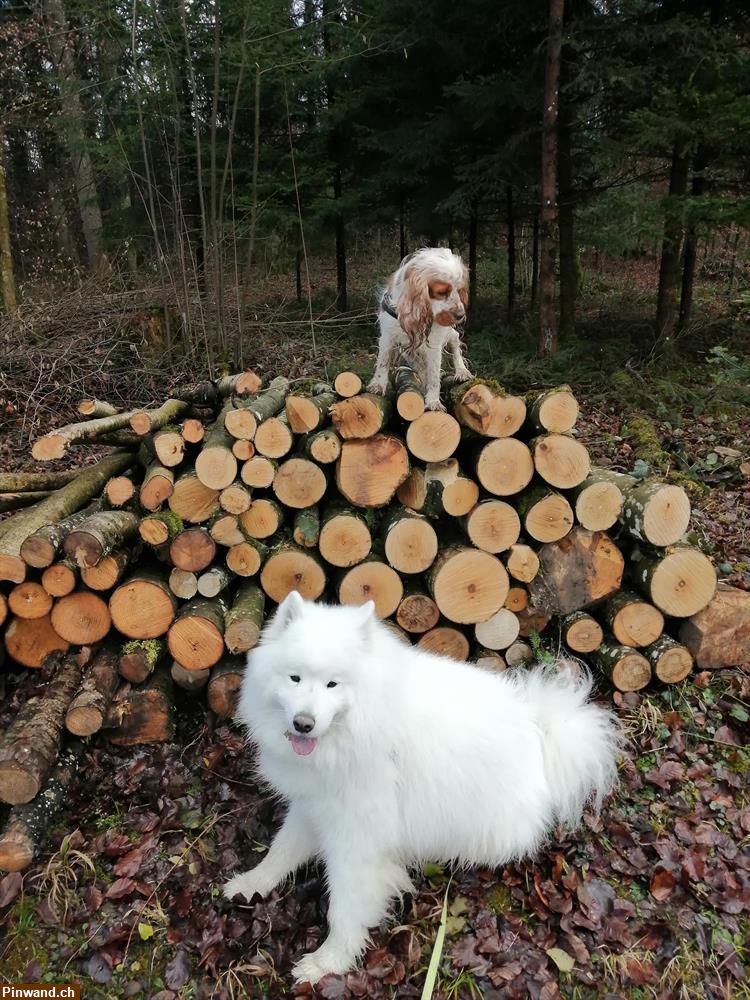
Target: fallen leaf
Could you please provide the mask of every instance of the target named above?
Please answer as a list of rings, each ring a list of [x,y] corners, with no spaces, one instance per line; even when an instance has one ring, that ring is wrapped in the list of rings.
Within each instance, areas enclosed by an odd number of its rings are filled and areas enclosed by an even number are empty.
[[[562,949],[555,947],[546,949],[546,953],[554,963],[560,971],[565,973],[570,972],[574,968],[575,962],[574,958]]]
[[[675,882],[674,875],[667,869],[657,869],[654,874],[651,880],[650,887],[651,894],[659,901],[663,901],[667,899],[673,890]]]
[[[183,950],[179,950],[167,965],[165,971],[165,983],[170,989],[179,990],[189,980],[191,972],[191,964],[186,952]]]
[[[138,922],[138,929],[139,935],[143,941],[147,941],[154,936],[154,928],[150,924],[142,922]]]

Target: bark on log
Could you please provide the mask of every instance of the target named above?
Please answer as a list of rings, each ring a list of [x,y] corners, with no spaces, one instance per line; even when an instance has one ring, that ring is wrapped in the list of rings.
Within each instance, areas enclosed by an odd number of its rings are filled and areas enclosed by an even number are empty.
[[[736,666],[746,669],[750,663],[750,593],[720,583],[717,592],[706,607],[681,624],[678,636],[695,658],[700,669],[711,669],[729,666]]]
[[[21,708],[0,742],[0,800],[14,805],[29,802],[39,791],[57,759],[60,749],[65,712],[81,681],[82,668],[76,657],[71,656],[61,659],[53,677],[40,697],[30,699]]]
[[[396,491],[409,474],[409,459],[407,449],[398,437],[391,435],[377,435],[364,440],[344,442],[336,468],[336,478],[338,489],[344,498],[357,507],[383,507],[391,501]]]
[[[717,582],[715,567],[700,550],[686,546],[675,546],[654,552],[637,548],[631,555],[631,577],[640,592],[646,595],[650,601],[666,615],[683,618],[691,617],[703,609],[715,595]]]
[[[363,393],[333,404],[330,409],[331,420],[335,429],[343,440],[365,439],[373,437],[387,427],[390,418],[391,404],[388,398],[368,393]]]
[[[33,507],[11,517],[0,535],[0,580],[8,580],[15,583],[22,583],[26,575],[26,564],[21,555],[21,547],[29,536],[45,526],[58,523],[84,506],[101,490],[109,478],[128,467],[133,462],[130,453],[116,453],[102,460],[84,471],[73,481],[55,492],[48,498]],[[43,565],[49,565],[54,559],[54,552],[49,562]]]
[[[21,556],[27,564],[33,568],[45,568],[51,565],[62,548],[64,540],[68,533],[73,530],[90,516],[101,509],[99,500],[84,509],[73,514],[57,523],[44,526],[27,537],[23,542],[20,549]]]
[[[509,394],[496,383],[478,379],[457,384],[446,378],[443,382],[443,391],[451,411],[461,425],[483,436],[495,438],[509,437],[517,433],[523,425],[526,415],[526,404],[522,398]]]
[[[530,450],[524,443],[514,438],[504,438],[493,440],[481,446],[476,454],[475,463],[476,476],[481,485],[489,492],[497,496],[510,496],[518,493],[527,487],[534,474],[534,464]]]
[[[624,558],[618,548],[606,534],[575,527],[567,536],[557,542],[544,545],[539,551],[540,571],[529,585],[530,599],[538,610],[551,614],[565,614],[584,609],[609,597],[619,589],[624,571]]]
[[[651,678],[651,665],[645,657],[631,647],[619,645],[610,640],[606,640],[589,657],[590,661],[607,677],[617,689],[624,692],[641,690],[648,684]]]
[[[326,492],[327,482],[325,472],[315,463],[305,458],[290,458],[279,466],[273,481],[273,490],[280,503],[295,510],[311,507],[320,501]]]
[[[520,626],[520,631],[519,633],[522,638],[527,638],[536,633],[541,635],[550,623],[552,616],[548,613],[537,608],[530,604],[517,614]]]
[[[19,510],[30,507],[51,496],[51,491],[28,491],[26,492],[0,493],[0,514]]]
[[[401,574],[415,574],[425,572],[435,559],[438,549],[438,537],[434,527],[426,517],[403,507],[398,507],[386,514],[381,530],[381,536],[387,562]]]
[[[527,396],[528,416],[529,424],[537,434],[552,433],[565,433],[571,430],[575,425],[579,411],[578,403],[570,387],[565,384],[537,394],[533,393]]]
[[[621,590],[606,601],[601,612],[604,622],[619,644],[635,647],[649,646],[658,639],[664,628],[664,617],[658,609],[638,595],[628,591]]]
[[[158,668],[146,684],[130,690],[125,697],[111,704],[104,727],[112,731],[107,734],[110,742],[119,746],[128,746],[167,741],[173,737],[175,728],[174,697],[174,687],[169,671],[163,666]]]
[[[452,625],[445,623],[434,628],[423,634],[416,644],[418,648],[435,655],[447,657],[460,661],[466,661],[469,655],[470,647],[468,639],[459,629]]]
[[[198,593],[202,596],[208,598],[216,597],[220,593],[231,583],[233,578],[231,573],[225,567],[219,566],[215,566],[202,573],[198,579]]]
[[[559,489],[571,489],[581,484],[590,473],[590,458],[586,447],[570,435],[549,434],[532,440],[529,445],[536,471],[545,482]]]
[[[8,596],[7,602],[9,610],[17,617],[30,620],[46,617],[51,611],[53,604],[52,598],[40,583],[28,581],[14,587]],[[0,614],[0,622],[4,616]]]
[[[597,621],[590,615],[582,611],[577,611],[563,617],[561,624],[562,639],[566,646],[573,651],[579,653],[591,653],[600,645],[604,638],[603,630]]]
[[[209,706],[220,719],[232,718],[235,713],[246,662],[244,658],[235,657],[224,659],[213,668],[208,682],[207,697]]]
[[[174,621],[167,634],[168,649],[172,657],[186,669],[201,670],[214,666],[220,659],[224,652],[224,626],[227,607],[221,597],[211,599],[195,598],[180,608]]]
[[[431,517],[440,517],[446,514],[455,517],[467,514],[473,509],[479,498],[479,489],[476,483],[463,474],[456,459],[450,458],[444,462],[429,463],[424,467],[415,467],[397,491],[397,497],[403,505]]]
[[[318,547],[321,555],[329,564],[341,568],[348,568],[362,561],[370,552],[372,545],[371,526],[366,515],[360,511],[342,504],[334,502],[326,509],[322,520]]]
[[[111,416],[121,412],[120,408],[116,407],[111,403],[93,398],[87,398],[80,401],[77,406],[77,412],[82,416],[93,418]]]
[[[0,473],[0,493],[5,493],[35,491],[54,491],[75,480],[85,469],[77,468],[58,472],[8,472]]]
[[[206,521],[219,509],[219,500],[220,490],[212,489],[201,483],[194,470],[190,469],[182,473],[175,483],[172,495],[168,498],[169,508],[184,521],[194,524]]]
[[[9,622],[4,637],[5,647],[9,656],[23,666],[31,668],[40,668],[52,653],[69,651],[70,643],[58,635],[48,616],[40,619],[26,619],[14,618]]]
[[[463,624],[475,624],[488,619],[503,606],[509,587],[508,576],[501,562],[491,554],[466,547],[447,545],[438,555],[426,577],[428,588],[442,614],[451,622]]]
[[[205,381],[192,386],[183,388],[175,393],[176,397],[186,402],[194,405],[215,408],[219,407],[227,396],[234,395],[242,397],[255,394],[260,391],[262,384],[260,377],[250,369],[235,375],[223,377],[216,381]]]
[[[460,523],[473,545],[484,551],[495,554],[506,551],[519,540],[521,525],[517,511],[507,503],[500,500],[488,499],[481,501],[466,515],[460,519]]]
[[[37,439],[32,446],[32,457],[38,461],[48,461],[63,458],[69,445],[77,442],[94,440],[100,437],[129,427],[131,412],[123,413],[67,425]]]
[[[427,411],[410,423],[407,429],[405,439],[408,450],[413,456],[426,462],[441,462],[450,458],[456,450],[461,440],[461,430],[458,421],[448,413],[437,411]]]
[[[137,536],[139,519],[136,514],[126,511],[100,511],[89,516],[66,536],[63,546],[66,555],[80,568],[95,566],[107,555],[131,541]]]
[[[322,384],[313,389],[312,394],[297,394],[293,392],[288,395],[285,401],[285,409],[287,418],[292,431],[297,434],[312,432],[317,430],[327,418],[331,406],[335,404],[337,397],[328,385]]]
[[[625,495],[621,516],[621,520],[630,534],[639,541],[658,546],[668,546],[677,542],[686,533],[689,523],[691,510],[688,496],[681,487],[654,482],[632,487]]]
[[[201,690],[207,685],[212,672],[210,668],[202,670],[188,670],[174,660],[169,671],[172,679],[177,686],[184,690],[193,691]]]
[[[166,425],[171,424],[187,409],[187,402],[175,399],[168,399],[159,408],[138,410],[132,413],[129,420],[130,427],[135,433],[141,436],[157,431]]]
[[[643,654],[648,660],[657,678],[664,683],[676,683],[687,677],[693,669],[694,660],[688,649],[667,635],[662,635],[652,644],[643,650]]]
[[[0,839],[0,871],[22,871],[29,867],[40,849],[46,834],[52,823],[68,802],[69,790],[79,768],[83,754],[83,746],[78,741],[62,750],[41,791],[31,802],[13,807]]]
[[[263,591],[278,604],[293,590],[297,590],[304,599],[317,600],[322,594],[326,584],[326,576],[319,557],[311,550],[302,549],[290,542],[283,541],[272,550],[263,567],[260,580]]]
[[[119,674],[128,681],[139,684],[145,681],[155,670],[166,654],[166,642],[162,639],[147,639],[145,640],[132,640],[124,644],[120,652],[118,664]]]
[[[89,589],[97,591],[109,591],[119,582],[131,560],[133,554],[127,550],[120,550],[102,558],[95,566],[81,569],[81,579]]]
[[[177,605],[174,596],[159,572],[143,568],[138,570],[126,581],[118,586],[110,597],[109,605],[113,624],[119,632],[131,639],[152,639],[160,637],[166,633],[173,621]]]
[[[423,414],[425,410],[424,385],[421,379],[410,367],[400,366],[395,369],[392,376],[396,394],[396,408],[399,415],[405,420],[411,422]]]
[[[72,593],[60,599],[55,603],[50,615],[50,623],[59,636],[73,645],[90,645],[103,639],[109,631],[112,624],[111,616],[106,601],[92,592],[81,590]]]
[[[368,557],[357,565],[343,572],[338,581],[337,592],[340,603],[357,606],[364,604],[371,600],[375,603],[375,615],[380,619],[388,618],[395,613],[403,596],[403,584],[399,576],[393,568],[374,555]]]
[[[200,482],[208,489],[220,491],[231,484],[237,475],[237,460],[232,451],[233,438],[225,428],[225,419],[227,412],[233,408],[229,400],[219,413],[213,426],[204,439],[203,446],[195,461],[195,472]]]
[[[225,616],[224,640],[228,651],[233,654],[246,652],[257,644],[263,626],[265,605],[265,596],[261,588],[254,583],[247,581],[239,586],[231,606]]]
[[[65,716],[65,725],[68,731],[78,736],[87,737],[99,731],[104,722],[108,708],[119,682],[117,666],[118,656],[114,648],[109,647],[99,651],[86,668],[79,689],[68,706]]]
[[[147,467],[140,489],[139,497],[141,505],[147,510],[153,512],[158,510],[172,495],[174,488],[174,474],[171,469],[164,467],[158,462],[153,462]]]
[[[293,531],[293,539],[296,544],[304,548],[315,548],[318,544],[320,533],[320,516],[318,507],[314,506],[298,511],[295,516]]]

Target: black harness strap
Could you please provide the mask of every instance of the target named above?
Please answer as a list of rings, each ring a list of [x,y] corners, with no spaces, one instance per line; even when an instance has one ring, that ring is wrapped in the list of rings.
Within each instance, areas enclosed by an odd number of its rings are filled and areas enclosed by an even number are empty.
[[[398,320],[398,315],[389,292],[386,290],[381,301],[381,308],[393,318]]]

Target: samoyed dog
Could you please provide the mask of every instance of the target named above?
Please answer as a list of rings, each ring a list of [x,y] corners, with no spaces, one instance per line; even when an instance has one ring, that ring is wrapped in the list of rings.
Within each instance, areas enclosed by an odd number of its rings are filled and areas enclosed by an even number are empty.
[[[568,671],[518,670],[497,674],[406,646],[375,618],[372,602],[358,608],[307,603],[294,591],[281,604],[248,659],[237,714],[258,750],[258,773],[288,804],[287,816],[263,860],[254,869],[235,876],[223,887],[226,898],[265,896],[307,861],[323,860],[329,892],[328,937],[317,950],[302,957],[292,971],[296,980],[315,983],[328,973],[343,974],[353,967],[368,941],[368,929],[380,923],[392,898],[412,889],[408,867],[427,860],[496,867],[538,850],[552,825],[577,822],[587,801],[597,806],[615,781],[620,734],[615,716],[589,701],[590,679],[575,680]]]

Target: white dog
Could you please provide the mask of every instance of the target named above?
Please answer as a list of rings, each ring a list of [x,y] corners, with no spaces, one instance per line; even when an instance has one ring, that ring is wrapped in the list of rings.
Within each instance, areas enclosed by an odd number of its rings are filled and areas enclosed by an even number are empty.
[[[377,362],[373,378],[368,387],[369,392],[382,395],[386,390],[390,369],[399,354],[413,365],[426,387],[425,402],[427,409],[443,410],[440,397],[442,355],[445,347],[449,347],[453,357],[454,376],[457,381],[473,378],[464,360],[457,327],[466,319],[468,272],[460,257],[445,248],[424,248],[405,258],[389,279],[381,301],[378,319],[380,330]]]
[[[589,702],[590,680],[577,681],[566,671],[519,670],[496,674],[405,646],[374,618],[372,601],[360,608],[311,604],[292,591],[282,603],[249,657],[237,712],[258,749],[258,772],[289,804],[288,813],[266,856],[254,869],[234,877],[223,889],[227,898],[265,896],[307,861],[323,859],[329,888],[328,937],[316,951],[303,957],[293,970],[296,980],[314,983],[328,973],[344,974],[355,964],[367,942],[369,929],[382,921],[391,898],[412,889],[407,866],[429,859],[498,866],[537,850],[553,823],[577,821],[587,800],[597,805],[615,780],[619,730],[612,714]]]

